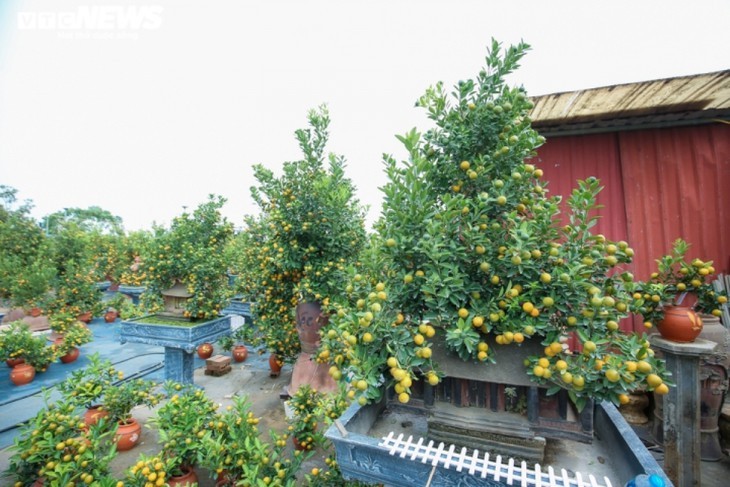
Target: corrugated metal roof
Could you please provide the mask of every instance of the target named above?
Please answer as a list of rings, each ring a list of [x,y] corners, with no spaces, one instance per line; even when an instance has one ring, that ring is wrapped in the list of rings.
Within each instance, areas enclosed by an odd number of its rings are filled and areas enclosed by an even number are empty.
[[[640,128],[691,125],[721,120],[730,121],[730,70],[717,72],[632,83],[568,92],[544,95],[532,98],[534,105],[530,115],[534,128],[544,135],[556,136],[580,133],[602,132]]]

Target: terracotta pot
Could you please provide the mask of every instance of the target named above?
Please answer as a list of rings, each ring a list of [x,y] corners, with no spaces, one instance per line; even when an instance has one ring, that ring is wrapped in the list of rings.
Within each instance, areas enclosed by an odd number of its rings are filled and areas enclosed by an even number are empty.
[[[109,412],[102,409],[103,405],[93,405],[87,409],[83,416],[83,420],[86,426],[91,426],[97,423],[101,419],[109,416]]]
[[[5,361],[8,367],[12,369],[12,368],[16,366],[17,365],[22,364],[26,361],[21,357],[18,358],[8,359]]]
[[[188,466],[182,466],[181,469],[184,473],[178,476],[170,476],[167,480],[167,482],[170,487],[181,486],[192,486],[193,484],[198,482],[198,478],[193,468]]]
[[[36,307],[29,309],[29,315],[32,317],[37,317],[41,316],[42,312],[42,311],[40,308]]]
[[[242,345],[238,345],[233,347],[232,352],[232,356],[235,362],[243,362],[247,359],[248,353],[247,348]]]
[[[93,317],[91,312],[86,312],[79,314],[77,317],[78,320],[83,322],[87,324],[91,322]]]
[[[202,359],[207,359],[211,357],[213,353],[214,349],[212,344],[211,344],[207,342],[202,344],[197,347],[197,352],[198,356]]]
[[[692,342],[698,337],[702,330],[702,320],[697,313],[688,307],[674,306],[664,306],[664,319],[659,323],[658,328],[660,335],[667,340],[678,342]]]
[[[109,311],[105,313],[104,318],[105,322],[108,323],[112,323],[116,320],[118,316],[117,312],[113,311]]]
[[[11,382],[17,386],[25,385],[31,382],[34,378],[36,374],[35,368],[28,364],[23,363],[18,365],[14,366],[10,373],[10,378]]]
[[[269,358],[270,374],[271,377],[278,377],[282,368],[282,364],[279,360],[276,354],[272,353]]]
[[[115,437],[118,451],[126,451],[132,449],[140,441],[142,426],[133,418],[129,418],[125,423],[119,423]]]
[[[60,361],[65,364],[71,363],[77,360],[80,354],[79,348],[75,347],[71,350],[71,351],[64,355],[60,357]]]
[[[298,439],[294,436],[292,436],[292,440],[294,448],[299,451],[303,451],[307,450],[307,447],[306,446],[301,444]]]
[[[337,382],[329,375],[329,364],[319,363],[316,359],[316,353],[321,341],[320,332],[321,328],[327,325],[329,318],[329,314],[323,312],[321,306],[318,302],[307,302],[296,305],[296,327],[301,347],[301,352],[293,366],[290,384],[287,389],[288,395],[294,395],[301,386],[307,384],[312,388],[325,393],[334,392],[338,390]]]

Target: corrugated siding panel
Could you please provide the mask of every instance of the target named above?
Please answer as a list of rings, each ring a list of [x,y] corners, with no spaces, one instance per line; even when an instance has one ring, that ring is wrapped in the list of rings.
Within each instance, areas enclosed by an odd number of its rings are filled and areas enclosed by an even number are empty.
[[[568,210],[566,202],[572,191],[577,185],[576,181],[585,179],[592,176],[598,178],[604,188],[599,195],[598,202],[602,207],[595,213],[600,217],[597,224],[593,229],[594,233],[602,233],[609,239],[617,241],[625,240],[631,244],[628,235],[622,176],[618,147],[618,139],[615,133],[565,137],[548,139],[546,143],[539,148],[537,157],[532,161],[543,170],[545,180],[549,182],[548,187],[551,195],[560,195],[564,198],[561,207],[564,218]],[[627,331],[644,329],[641,320],[627,319],[622,321],[621,328]],[[569,342],[570,348],[576,348],[579,342],[574,339]],[[634,272],[633,264],[626,269]]]
[[[604,207],[595,212],[600,217],[593,233],[601,233],[611,240],[628,240],[626,213],[624,203],[623,186],[616,133],[601,134],[557,138],[549,139],[538,151],[538,155],[534,160],[536,165],[544,170],[544,179],[549,182],[548,186],[550,194],[563,196],[562,210],[564,217],[567,210],[566,201],[577,184],[576,180],[582,180],[592,176],[599,179],[604,189],[599,195],[598,203]]]
[[[629,235],[628,240],[640,258],[635,262],[635,275],[642,280],[655,269],[655,259],[669,252],[673,241],[680,236],[691,244],[689,258],[698,257],[714,261],[717,271],[727,273],[730,269],[730,125],[714,124],[692,127],[626,132],[619,133],[620,160],[623,172]]]

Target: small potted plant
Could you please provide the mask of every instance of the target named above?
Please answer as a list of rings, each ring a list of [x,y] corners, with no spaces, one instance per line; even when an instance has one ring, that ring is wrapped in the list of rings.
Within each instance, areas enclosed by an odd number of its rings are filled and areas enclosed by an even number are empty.
[[[94,275],[92,270],[72,262],[66,265],[66,274],[60,275],[56,283],[54,299],[50,305],[52,313],[62,312],[70,314],[85,322],[90,322],[92,318],[100,313],[102,308],[101,299],[101,293],[96,286]]]
[[[57,353],[62,363],[70,363],[76,360],[80,354],[78,347],[91,342],[93,339],[93,334],[89,328],[84,324],[80,322],[76,322],[67,329],[63,337],[58,339],[54,342],[57,348]]]
[[[257,426],[259,421],[250,410],[250,404],[246,396],[235,396],[233,405],[228,407],[226,411],[217,413],[202,437],[200,441],[200,461],[199,465],[217,476],[217,485],[223,486],[234,485],[244,478],[243,465],[255,460],[254,455],[258,450],[250,446],[260,441],[260,433]]]
[[[100,403],[106,391],[113,387],[116,382],[123,380],[123,373],[116,370],[108,359],[102,359],[97,352],[88,357],[89,362],[86,367],[74,371],[62,382],[56,386],[65,399],[78,407],[86,408],[87,410],[84,415],[84,421],[89,426],[95,423],[99,418],[108,416],[109,414]]]
[[[702,319],[693,312],[696,311],[717,317],[721,315],[720,307],[727,302],[727,295],[716,291],[708,281],[715,271],[712,261],[704,261],[698,258],[687,261],[686,256],[690,245],[682,239],[677,239],[673,244],[671,253],[663,256],[657,260],[658,271],[652,274],[648,284],[651,303],[647,303],[650,319],[657,321],[659,333],[665,338],[676,341],[692,341],[702,332]],[[652,288],[654,293],[650,295]]]
[[[118,451],[125,451],[134,447],[140,440],[142,428],[138,421],[131,416],[132,409],[138,406],[144,406],[151,408],[157,405],[164,395],[152,392],[158,385],[153,381],[141,379],[132,379],[107,387],[103,396],[103,409],[109,413],[109,421],[118,425],[115,437]]]
[[[169,465],[169,474],[175,476],[184,475],[194,469],[198,462],[201,445],[200,441],[216,415],[217,405],[205,395],[203,391],[191,384],[180,384],[169,381],[163,386],[168,399],[150,420],[150,425],[157,430],[162,447],[161,456]]]
[[[20,269],[18,274],[12,282],[10,291],[11,297],[11,304],[20,308],[24,308],[29,315],[37,317],[47,308],[50,301],[50,293],[55,277],[55,269],[50,261],[44,255],[39,255],[37,259],[32,262],[27,266]]]
[[[23,362],[23,353],[32,334],[28,325],[21,320],[8,323],[0,332],[0,360],[6,361],[7,366],[11,368]]]
[[[323,436],[318,430],[318,411],[320,404],[322,394],[313,389],[307,384],[300,387],[296,392],[288,401],[289,408],[291,409],[292,415],[288,420],[289,424],[288,430],[292,437],[294,445],[297,450],[311,450],[323,441]]]
[[[109,429],[99,425],[89,428],[79,421],[73,404],[65,402],[50,403],[45,395],[46,406],[24,425],[11,448],[13,452],[5,475],[15,479],[17,485],[38,485],[33,483],[42,479],[45,485],[101,485],[102,480],[109,482],[111,463],[116,455],[112,442],[107,441],[107,437],[113,433]]]
[[[63,338],[70,327],[79,322],[76,314],[69,311],[52,311],[49,317],[49,325],[52,332],[49,338],[54,341]]]
[[[222,337],[218,342],[222,350],[233,353],[232,354],[233,359],[237,362],[241,362],[245,361],[248,355],[248,351],[244,343],[246,335],[245,326],[240,326],[229,335]]]

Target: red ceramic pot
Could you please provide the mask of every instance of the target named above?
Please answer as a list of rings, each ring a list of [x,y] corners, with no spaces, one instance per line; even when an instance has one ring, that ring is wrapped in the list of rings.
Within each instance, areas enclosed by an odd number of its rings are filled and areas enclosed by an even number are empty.
[[[25,362],[23,358],[19,357],[20,358],[7,359],[6,362],[7,366],[12,369],[14,367]]]
[[[91,426],[97,423],[101,419],[109,416],[109,412],[102,409],[103,405],[93,405],[87,409],[83,416],[83,421],[87,426]]]
[[[211,357],[213,353],[214,350],[213,345],[207,342],[202,344],[197,347],[197,352],[198,356],[202,359],[207,359]]]
[[[126,451],[132,449],[140,440],[142,427],[134,418],[129,418],[125,423],[119,423],[115,437],[117,444],[117,451]]]
[[[661,336],[668,340],[678,342],[692,342],[698,337],[701,332],[703,327],[702,320],[699,315],[690,308],[681,306],[664,306],[664,318],[658,325],[658,329]]]
[[[11,382],[17,386],[25,385],[31,382],[34,378],[36,374],[35,368],[28,364],[23,363],[18,365],[14,366],[10,373],[10,378]]]
[[[87,324],[91,322],[93,317],[91,312],[86,312],[79,314],[77,317],[78,320],[83,322]]]
[[[279,360],[277,355],[272,353],[269,358],[270,374],[271,377],[278,377],[282,368],[282,364]]]
[[[65,364],[71,363],[78,359],[80,352],[78,348],[74,347],[71,351],[64,355],[60,357],[60,361]]]
[[[181,466],[181,470],[182,470],[184,474],[171,476],[167,480],[167,482],[170,487],[181,486],[191,486],[198,482],[198,478],[193,468],[189,466]]]
[[[239,345],[232,348],[232,356],[235,362],[243,362],[247,359],[248,353],[247,349],[244,345]]]
[[[113,311],[109,311],[104,315],[104,319],[106,323],[112,323],[116,320],[118,316],[117,312]]]
[[[29,314],[32,317],[38,317],[42,314],[42,310],[40,308],[36,307],[30,309]]]

